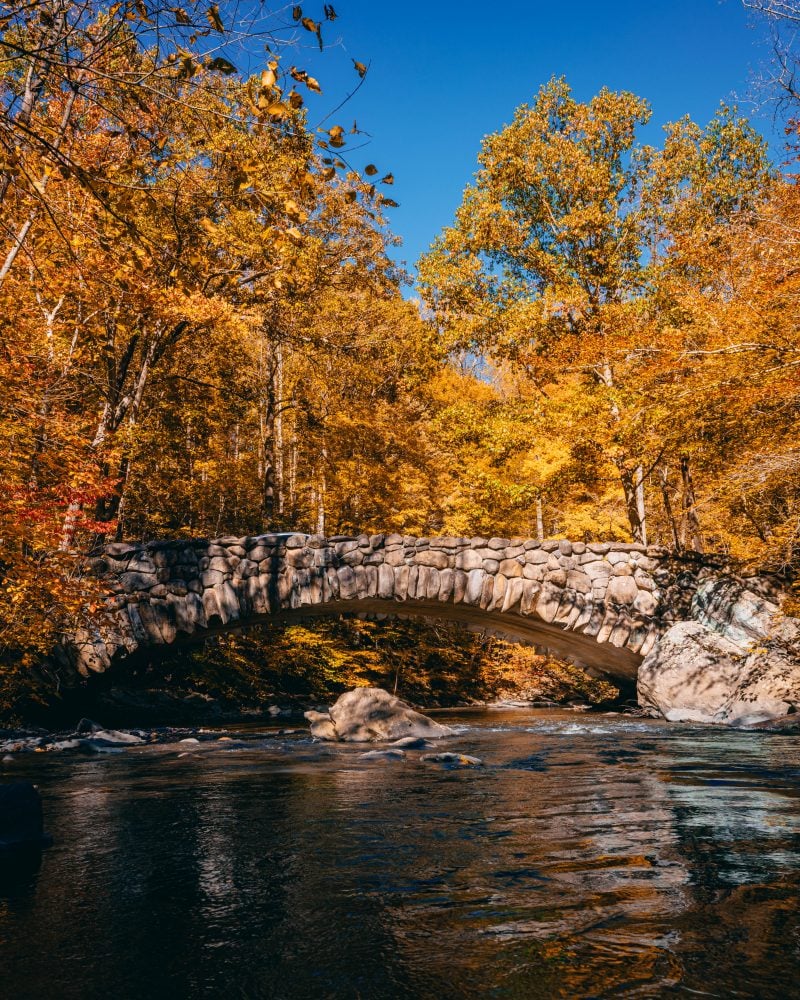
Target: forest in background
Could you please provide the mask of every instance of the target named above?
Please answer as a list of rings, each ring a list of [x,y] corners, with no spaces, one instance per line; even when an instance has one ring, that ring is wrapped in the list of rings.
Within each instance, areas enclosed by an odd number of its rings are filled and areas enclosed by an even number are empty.
[[[6,704],[62,634],[101,608],[103,595],[80,572],[80,557],[103,540],[255,534],[268,530],[631,539],[682,549],[722,552],[746,569],[796,570],[800,535],[800,191],[796,182],[797,92],[782,28],[800,15],[800,4],[782,4],[787,20],[772,19],[782,77],[790,162],[779,170],[769,159],[764,141],[737,109],[723,105],[707,126],[684,119],[669,126],[658,149],[638,141],[650,109],[640,96],[604,90],[583,103],[562,78],[544,84],[499,133],[483,139],[476,174],[453,221],[419,263],[418,299],[411,298],[390,225],[394,177],[371,164],[355,170],[347,150],[358,138],[332,115],[322,128],[310,127],[305,100],[323,86],[302,67],[294,37],[322,40],[337,13],[331,5],[258,9],[245,24],[236,4],[34,0],[0,4],[0,666]],[[253,76],[236,68],[258,48],[263,58]],[[353,62],[354,86],[365,79],[367,65]]]

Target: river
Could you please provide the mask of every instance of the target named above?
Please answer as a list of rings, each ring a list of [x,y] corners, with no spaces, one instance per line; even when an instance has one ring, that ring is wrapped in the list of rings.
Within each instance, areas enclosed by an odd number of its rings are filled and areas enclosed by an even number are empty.
[[[482,757],[484,767],[452,769],[419,761],[419,751],[398,762],[362,761],[363,746],[316,744],[303,734],[247,740],[145,747],[91,757],[28,753],[2,765],[2,780],[29,779],[40,785],[53,844],[36,872],[6,871],[0,884],[0,995],[7,1000],[170,998],[372,998],[800,997],[800,736],[681,726],[623,716],[543,710],[460,710],[436,715],[458,730],[443,748]]]

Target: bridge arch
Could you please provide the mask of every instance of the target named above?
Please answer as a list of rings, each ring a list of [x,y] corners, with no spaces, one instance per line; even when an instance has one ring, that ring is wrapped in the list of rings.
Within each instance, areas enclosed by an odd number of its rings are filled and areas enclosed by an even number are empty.
[[[293,533],[135,544],[110,543],[93,559],[93,568],[111,592],[108,616],[92,630],[77,634],[64,655],[82,677],[107,670],[117,660],[146,650],[271,621],[293,621],[340,613],[445,619],[488,630],[543,647],[558,655],[625,681],[635,678],[639,664],[668,625],[684,616],[699,580],[714,570],[678,565],[666,550],[634,544],[474,537],[420,538],[391,534],[326,537]]]

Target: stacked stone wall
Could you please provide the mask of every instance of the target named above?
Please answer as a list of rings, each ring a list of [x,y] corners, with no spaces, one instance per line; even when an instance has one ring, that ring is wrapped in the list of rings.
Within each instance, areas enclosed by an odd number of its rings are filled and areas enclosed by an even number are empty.
[[[392,534],[325,537],[300,534],[269,534],[253,537],[107,545],[92,564],[110,591],[109,616],[94,632],[77,635],[71,655],[74,667],[83,675],[108,669],[114,659],[146,648],[291,614],[296,617],[329,605],[332,612],[384,605],[387,612],[412,613],[415,606],[457,611],[462,621],[473,611],[476,626],[484,616],[537,623],[576,635],[608,647],[601,660],[607,665],[613,647],[639,659],[650,651],[667,621],[675,620],[674,609],[663,601],[680,590],[690,596],[705,573],[676,566],[666,550],[634,544],[539,541],[521,538],[446,537],[422,538]]]

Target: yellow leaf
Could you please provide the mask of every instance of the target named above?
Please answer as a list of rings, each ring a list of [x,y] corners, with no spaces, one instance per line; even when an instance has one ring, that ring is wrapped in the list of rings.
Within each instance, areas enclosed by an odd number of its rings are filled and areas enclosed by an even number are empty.
[[[363,79],[367,72],[367,66],[364,64],[354,59],[353,60],[354,68],[355,68],[359,76]]]
[[[292,199],[288,199],[284,205],[284,212],[291,217],[298,218],[302,213],[300,206]]]

